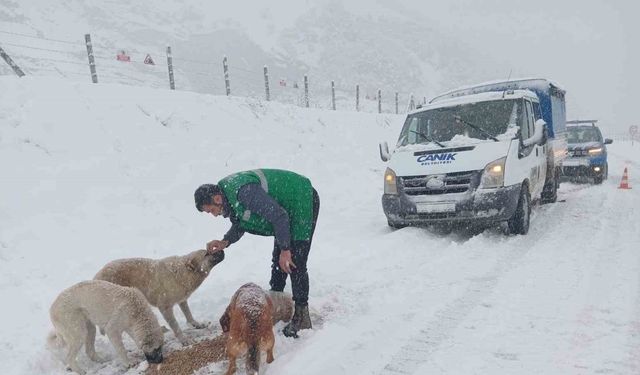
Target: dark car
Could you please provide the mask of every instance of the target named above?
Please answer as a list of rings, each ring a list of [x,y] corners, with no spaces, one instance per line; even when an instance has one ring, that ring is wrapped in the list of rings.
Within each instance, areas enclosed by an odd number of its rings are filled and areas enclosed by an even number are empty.
[[[568,156],[563,162],[563,174],[566,179],[581,179],[585,178],[592,179],[595,184],[600,184],[608,177],[608,166],[606,145],[613,143],[612,139],[604,139],[600,130],[596,125],[597,120],[589,120],[587,121],[567,121],[567,128]]]

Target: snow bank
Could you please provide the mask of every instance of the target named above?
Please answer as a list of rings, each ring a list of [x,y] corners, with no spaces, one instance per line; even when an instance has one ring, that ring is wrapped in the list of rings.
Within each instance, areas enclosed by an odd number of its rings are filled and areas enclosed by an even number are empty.
[[[379,161],[377,141],[395,141],[404,118],[398,116],[313,110],[254,100],[110,85],[71,84],[58,80],[0,78],[0,297],[4,303],[0,331],[0,374],[66,374],[64,367],[44,346],[49,328],[48,308],[57,294],[68,285],[90,278],[108,261],[123,257],[159,257],[187,253],[222,235],[230,223],[196,211],[192,196],[198,184],[213,182],[233,171],[262,167],[289,168],[309,176],[320,194],[321,210],[308,265],[311,279],[310,302],[314,330],[302,332],[299,340],[276,336],[275,361],[264,368],[264,374],[424,374],[639,373],[640,229],[637,212],[640,207],[640,145],[615,141],[609,148],[609,179],[601,185],[562,184],[559,203],[533,208],[530,235],[508,237],[498,229],[441,233],[415,227],[392,232],[387,226],[380,204],[384,163]],[[213,321],[209,329],[184,331],[192,339],[219,335],[217,321],[237,288],[250,281],[267,288],[272,239],[247,235],[226,251],[226,256],[189,300],[196,319]],[[124,373],[105,337],[98,337],[96,350],[110,359],[104,364],[91,363],[81,352],[80,363],[94,374]],[[628,167],[631,190],[617,190],[624,166]],[[223,374],[226,363],[211,364],[204,373]],[[167,333],[166,351],[180,347],[172,333]],[[125,342],[133,358],[143,359],[130,341]],[[125,372],[140,375],[145,365]],[[182,327],[186,326],[180,312],[175,312]]]
[[[0,294],[12,307],[4,311],[0,339],[0,350],[5,358],[2,373],[65,373],[58,363],[42,365],[43,345],[50,326],[47,309],[59,291],[79,281],[92,278],[99,268],[112,259],[127,257],[161,257],[185,253],[203,247],[210,239],[221,238],[230,223],[195,211],[193,191],[202,183],[213,183],[234,171],[264,167],[292,169],[309,177],[320,194],[323,207],[319,227],[339,218],[346,205],[361,207],[363,213],[374,213],[380,228],[385,228],[379,202],[384,164],[379,161],[377,141],[394,139],[403,119],[399,116],[313,110],[245,98],[216,96],[113,85],[71,84],[62,80],[1,77],[0,82],[0,187]],[[272,239],[248,235],[230,249],[223,267],[216,267],[191,304],[197,318],[217,321],[236,288],[250,280],[268,288]],[[341,231],[317,240],[319,249],[343,242],[352,229],[346,224]],[[312,254],[309,267],[312,273],[318,265]],[[102,350],[111,350],[105,341]]]

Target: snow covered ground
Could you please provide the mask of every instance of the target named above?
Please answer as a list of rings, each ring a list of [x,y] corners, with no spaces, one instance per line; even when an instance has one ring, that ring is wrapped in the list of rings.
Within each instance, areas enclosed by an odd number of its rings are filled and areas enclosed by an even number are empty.
[[[62,289],[93,276],[108,260],[125,257],[162,257],[189,252],[223,235],[230,223],[195,211],[192,193],[199,184],[214,182],[232,172],[259,167],[290,168],[308,176],[321,194],[321,212],[309,262],[314,330],[304,332],[297,341],[276,335],[275,362],[263,368],[264,374],[554,374],[640,374],[640,230],[637,211],[640,206],[640,145],[616,142],[610,146],[610,179],[600,186],[566,183],[561,186],[559,203],[534,209],[529,236],[505,236],[499,228],[443,234],[420,228],[388,229],[380,203],[384,165],[378,158],[377,141],[395,142],[402,116],[298,108],[246,98],[214,96],[116,85],[69,83],[58,79],[0,77],[0,314],[0,374],[66,374],[64,367],[44,346],[50,325],[47,308]],[[219,334],[217,321],[236,288],[250,280],[267,287],[272,239],[248,235],[227,250],[227,256],[189,301],[196,319],[213,321],[210,330],[185,330],[189,336],[198,339]],[[98,337],[97,349],[111,359],[106,364],[91,363],[82,352],[79,362],[93,374],[141,374],[145,365],[128,371],[119,365],[106,338]],[[628,166],[632,190],[617,190],[624,166]],[[227,363],[208,366],[201,374],[222,374]],[[167,351],[180,348],[172,333],[167,333]],[[135,358],[143,358],[131,341],[125,342]]]

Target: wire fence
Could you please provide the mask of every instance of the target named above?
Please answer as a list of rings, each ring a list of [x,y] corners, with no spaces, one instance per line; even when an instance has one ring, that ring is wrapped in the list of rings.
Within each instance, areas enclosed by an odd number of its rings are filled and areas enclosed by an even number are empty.
[[[114,43],[98,36],[92,43],[91,37],[74,41],[0,30],[0,51],[4,50],[8,65],[0,65],[0,74],[13,74],[14,65],[20,68],[26,75],[41,76],[55,76],[76,80],[93,80],[91,72],[95,72],[95,83],[115,83],[158,88],[171,88],[170,70],[177,89],[225,95],[245,96],[316,108],[389,113],[404,113],[415,108],[419,104],[425,102],[427,98],[414,96],[412,93],[368,83],[322,80],[314,82],[314,78],[328,76],[322,72],[311,71],[292,74],[280,68],[271,75],[265,65],[254,69],[246,61],[236,64],[225,56],[226,64],[222,64],[222,59],[216,61],[172,55],[170,59],[167,51],[156,47],[115,48]]]

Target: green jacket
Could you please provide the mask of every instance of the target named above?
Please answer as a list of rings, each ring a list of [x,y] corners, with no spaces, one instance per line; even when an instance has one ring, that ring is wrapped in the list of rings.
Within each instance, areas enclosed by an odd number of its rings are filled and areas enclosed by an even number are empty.
[[[226,177],[219,181],[218,185],[223,191],[231,209],[240,223],[240,227],[245,231],[254,234],[266,236],[274,236],[273,224],[261,216],[246,209],[237,198],[239,189],[246,184],[260,184],[264,191],[278,203],[287,213],[289,217],[291,240],[307,240],[311,238],[313,214],[312,185],[308,178],[286,170],[268,169],[259,169],[250,171],[239,172]]]

